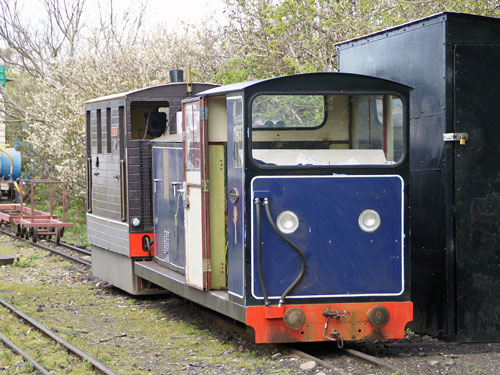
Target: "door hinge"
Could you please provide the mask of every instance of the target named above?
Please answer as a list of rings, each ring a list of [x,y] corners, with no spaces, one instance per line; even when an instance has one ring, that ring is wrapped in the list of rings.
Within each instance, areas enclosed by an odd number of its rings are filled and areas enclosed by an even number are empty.
[[[209,180],[202,180],[201,182],[201,186],[202,192],[207,193],[205,192],[209,192]]]
[[[203,272],[211,272],[211,259],[208,259],[204,258],[203,261]]]
[[[468,133],[444,133],[443,136],[443,141],[446,142],[460,142],[460,145],[465,145],[467,140],[468,140]]]

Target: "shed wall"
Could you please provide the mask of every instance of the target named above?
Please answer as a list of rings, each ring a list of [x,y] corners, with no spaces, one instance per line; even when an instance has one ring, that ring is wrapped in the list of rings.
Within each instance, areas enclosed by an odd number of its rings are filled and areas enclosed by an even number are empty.
[[[479,306],[490,306],[492,295],[474,298],[474,306],[464,303],[470,294],[472,282],[465,269],[473,257],[482,254],[479,263],[473,262],[477,270],[484,269],[475,278],[494,277],[490,264],[498,264],[498,247],[495,241],[488,243],[469,242],[476,231],[484,230],[487,236],[496,235],[491,227],[474,228],[465,224],[473,218],[462,217],[463,212],[471,212],[477,198],[478,188],[471,196],[459,198],[463,211],[456,211],[459,190],[457,168],[457,158],[464,149],[471,150],[470,145],[463,147],[455,143],[443,142],[443,133],[457,132],[458,112],[467,112],[468,132],[486,127],[477,111],[495,112],[499,110],[484,100],[467,109],[457,98],[473,98],[477,92],[470,83],[474,82],[486,87],[497,80],[491,54],[478,54],[470,59],[458,59],[457,45],[500,45],[500,20],[463,14],[445,13],[339,45],[339,71],[372,75],[397,81],[415,88],[411,95],[410,142],[410,182],[412,274],[412,297],[415,309],[413,327],[417,331],[469,341],[500,339],[498,323],[499,307],[481,311],[483,327],[480,331],[467,316],[477,316]],[[499,174],[498,165],[482,173],[477,182],[498,189],[492,183]],[[461,177],[476,175],[478,164],[465,163],[460,171]],[[492,220],[498,220],[497,202],[484,209]],[[457,60],[460,64],[461,87],[456,87]],[[474,66],[474,61],[489,60],[479,68]],[[478,290],[488,290],[488,283],[482,283]],[[487,147],[489,138],[484,138],[480,147]],[[468,76],[469,85],[465,84],[464,75]],[[471,156],[470,162],[477,159]],[[492,81],[483,77],[490,76]]]

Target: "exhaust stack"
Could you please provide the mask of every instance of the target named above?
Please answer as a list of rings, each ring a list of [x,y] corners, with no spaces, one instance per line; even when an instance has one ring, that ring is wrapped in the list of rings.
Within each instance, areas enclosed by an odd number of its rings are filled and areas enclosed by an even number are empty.
[[[183,71],[182,69],[177,69],[175,70],[171,70],[169,71],[170,81],[171,83],[175,83],[184,82]]]

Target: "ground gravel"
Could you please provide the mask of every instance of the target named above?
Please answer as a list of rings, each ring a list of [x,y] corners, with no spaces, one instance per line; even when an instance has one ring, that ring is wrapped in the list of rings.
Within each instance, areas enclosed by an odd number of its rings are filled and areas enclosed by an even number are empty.
[[[335,373],[318,365],[304,365],[309,360],[290,354],[289,348],[299,349],[318,356],[348,374],[397,374],[397,372],[355,359],[336,348],[335,344],[322,344],[287,346],[256,345],[241,335],[241,326],[228,319],[220,320],[204,308],[169,295],[133,297],[93,277],[87,267],[73,264],[28,245],[23,245],[8,237],[0,237],[0,253],[16,253],[20,258],[20,266],[0,266],[0,295],[48,326],[70,341],[103,361],[120,374],[213,374],[217,375],[240,374],[329,374]],[[500,343],[462,344],[444,342],[431,337],[408,333],[405,340],[365,343],[346,344],[351,348],[370,354],[387,361],[400,370],[400,374],[485,374],[500,375]],[[21,366],[4,366],[0,357],[0,374],[24,374]],[[70,369],[55,369],[52,373],[72,373]]]

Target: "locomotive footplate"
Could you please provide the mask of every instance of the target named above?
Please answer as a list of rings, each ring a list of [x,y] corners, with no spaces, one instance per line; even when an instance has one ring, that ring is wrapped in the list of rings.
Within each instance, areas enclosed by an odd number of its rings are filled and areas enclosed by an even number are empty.
[[[322,341],[378,340],[385,339],[404,339],[405,325],[413,319],[413,302],[371,302],[369,303],[350,303],[276,306],[247,306],[247,319],[246,324],[253,327],[255,331],[255,343],[305,342]]]

